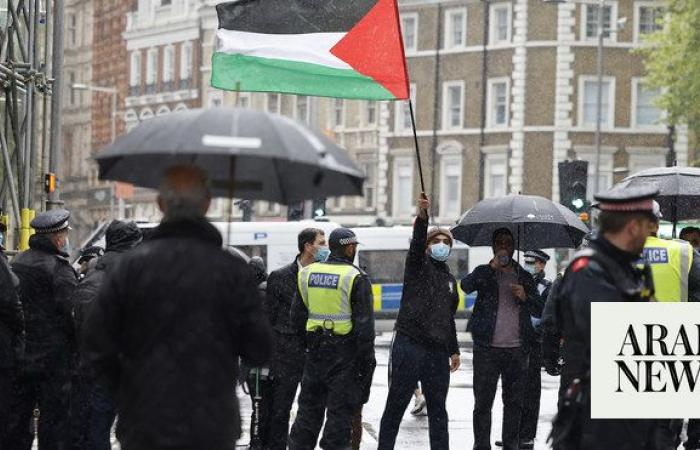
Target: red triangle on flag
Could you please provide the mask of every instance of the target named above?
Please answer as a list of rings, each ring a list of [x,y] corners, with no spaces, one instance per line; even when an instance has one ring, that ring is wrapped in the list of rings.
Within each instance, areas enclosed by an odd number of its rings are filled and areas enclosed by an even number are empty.
[[[331,49],[331,53],[348,64],[358,72],[373,79],[384,87],[398,99],[409,99],[408,79],[396,0],[378,0],[375,6]]]

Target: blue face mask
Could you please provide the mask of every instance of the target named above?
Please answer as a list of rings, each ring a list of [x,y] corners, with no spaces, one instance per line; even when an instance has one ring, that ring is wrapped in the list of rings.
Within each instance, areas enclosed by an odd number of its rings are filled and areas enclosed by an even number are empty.
[[[529,264],[525,264],[524,267],[527,272],[534,275],[536,272],[536,267],[533,265]]]
[[[451,248],[450,246],[444,243],[438,243],[430,245],[430,256],[434,259],[438,261],[443,262],[447,260],[450,254]]]
[[[330,254],[331,253],[329,248],[327,247],[319,247],[316,251],[314,255],[314,260],[317,262],[325,262],[328,258]]]

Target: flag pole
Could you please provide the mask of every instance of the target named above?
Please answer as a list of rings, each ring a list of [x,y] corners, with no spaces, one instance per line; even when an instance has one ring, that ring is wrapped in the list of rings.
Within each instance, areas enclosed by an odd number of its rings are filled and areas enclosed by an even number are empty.
[[[409,97],[408,104],[409,102],[409,108],[413,133],[415,147],[419,173],[421,188],[421,192],[425,193],[426,190],[425,187],[422,165],[418,139],[417,134],[416,125],[413,108],[412,101]]]

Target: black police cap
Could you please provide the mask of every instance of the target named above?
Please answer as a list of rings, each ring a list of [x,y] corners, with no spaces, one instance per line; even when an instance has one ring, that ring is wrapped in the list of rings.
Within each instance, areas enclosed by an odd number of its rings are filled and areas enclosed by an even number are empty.
[[[602,211],[625,212],[632,212],[636,211],[647,212],[653,212],[653,199],[659,192],[658,187],[652,183],[643,185],[631,187],[614,187],[607,191],[599,193],[594,196],[598,203],[595,206]]]
[[[70,216],[70,212],[64,209],[55,209],[46,211],[39,214],[30,222],[30,226],[39,234],[55,233],[69,228],[68,220]]]
[[[534,258],[546,263],[550,258],[550,256],[546,253],[540,250],[531,250],[525,252],[524,255],[525,258]]]
[[[355,234],[352,230],[345,228],[340,227],[332,231],[329,237],[329,246],[331,250],[353,244],[359,244],[359,243]]]

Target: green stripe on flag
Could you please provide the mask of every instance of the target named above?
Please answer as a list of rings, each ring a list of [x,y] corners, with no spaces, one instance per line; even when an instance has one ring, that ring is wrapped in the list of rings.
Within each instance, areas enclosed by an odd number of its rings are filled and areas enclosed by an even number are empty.
[[[232,54],[217,52],[212,56],[212,72],[211,85],[216,88],[227,90],[236,90],[239,82],[239,91],[266,92],[280,92],[292,94],[355,99],[380,100],[395,100],[394,95],[374,80],[353,70],[332,68],[315,64],[294,61],[247,56],[239,54]]]

